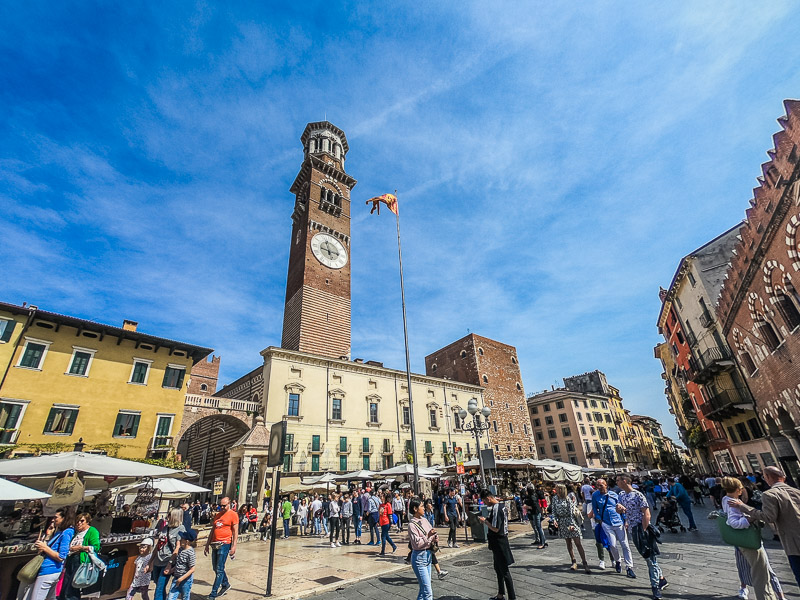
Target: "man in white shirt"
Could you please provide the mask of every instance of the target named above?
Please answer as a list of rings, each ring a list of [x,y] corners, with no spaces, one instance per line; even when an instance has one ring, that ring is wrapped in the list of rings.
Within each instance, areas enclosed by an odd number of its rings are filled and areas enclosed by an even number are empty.
[[[321,518],[317,516],[318,511],[322,510],[322,503],[319,496],[315,496],[315,497],[311,504],[309,509],[310,513],[310,518],[313,519],[313,529],[312,533],[319,535],[323,534],[322,533],[322,522]]]
[[[595,490],[591,484],[589,477],[584,477],[584,483],[581,487],[581,492],[583,499],[583,507],[584,523],[588,531],[593,531],[593,526],[591,521],[588,517],[591,508],[592,496]]]

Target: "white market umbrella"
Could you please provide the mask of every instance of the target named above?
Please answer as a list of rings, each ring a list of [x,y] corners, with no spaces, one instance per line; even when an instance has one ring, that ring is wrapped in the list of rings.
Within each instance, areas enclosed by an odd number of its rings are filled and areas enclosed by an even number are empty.
[[[5,479],[0,478],[0,501],[8,501],[33,500],[49,498],[51,495],[19,484]]]
[[[108,481],[104,481],[103,477],[116,477],[116,485],[132,483],[143,477],[163,478],[180,477],[184,474],[180,471],[134,461],[115,458],[103,455],[83,452],[66,452],[57,454],[0,460],[0,476],[23,477],[22,484],[38,489],[46,490],[55,476],[61,473],[74,470],[81,474],[85,480],[87,489],[108,487]]]
[[[182,480],[171,478],[163,478],[152,480],[152,487],[161,491],[162,495],[161,497],[165,499],[174,499],[183,498],[194,493],[201,493],[210,492],[211,490]],[[146,482],[141,482],[134,485],[119,490],[119,493],[128,494],[145,486]]]
[[[377,475],[387,477],[409,475],[414,476],[414,465],[406,463],[378,472]],[[418,465],[418,472],[420,477],[433,478],[438,478],[442,475],[437,471],[424,467]]]
[[[301,482],[305,485],[313,485],[334,483],[337,482],[337,477],[338,477],[335,473],[327,472],[321,476],[308,478],[307,478]]]
[[[362,470],[352,472],[339,475],[335,477],[336,481],[363,480],[371,480],[376,476],[376,472],[362,469]]]
[[[530,459],[530,463],[532,467],[536,467],[542,471],[543,479],[550,481],[567,481],[577,483],[583,480],[583,470],[580,466],[551,459],[540,459],[538,460]]]

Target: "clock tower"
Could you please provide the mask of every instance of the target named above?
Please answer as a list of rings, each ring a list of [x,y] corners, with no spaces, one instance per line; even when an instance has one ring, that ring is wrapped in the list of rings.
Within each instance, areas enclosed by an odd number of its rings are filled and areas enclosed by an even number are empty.
[[[282,348],[336,358],[349,357],[351,341],[350,203],[350,191],[357,182],[344,171],[345,157],[349,148],[344,132],[328,121],[308,123],[301,137],[304,150],[304,162],[290,190],[295,196],[282,337]]]

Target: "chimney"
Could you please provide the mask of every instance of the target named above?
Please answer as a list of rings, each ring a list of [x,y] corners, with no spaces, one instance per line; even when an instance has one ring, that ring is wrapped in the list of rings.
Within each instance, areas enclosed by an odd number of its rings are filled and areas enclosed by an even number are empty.
[[[129,331],[133,331],[135,332],[137,330],[138,322],[126,319],[123,322],[123,327],[122,325],[123,330]]]

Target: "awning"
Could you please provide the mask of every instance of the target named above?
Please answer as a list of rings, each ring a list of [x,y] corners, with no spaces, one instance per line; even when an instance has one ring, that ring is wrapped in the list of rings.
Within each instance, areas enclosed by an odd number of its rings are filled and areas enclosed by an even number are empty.
[[[5,479],[0,478],[0,501],[11,501],[32,500],[49,498],[51,495],[19,484]]]

